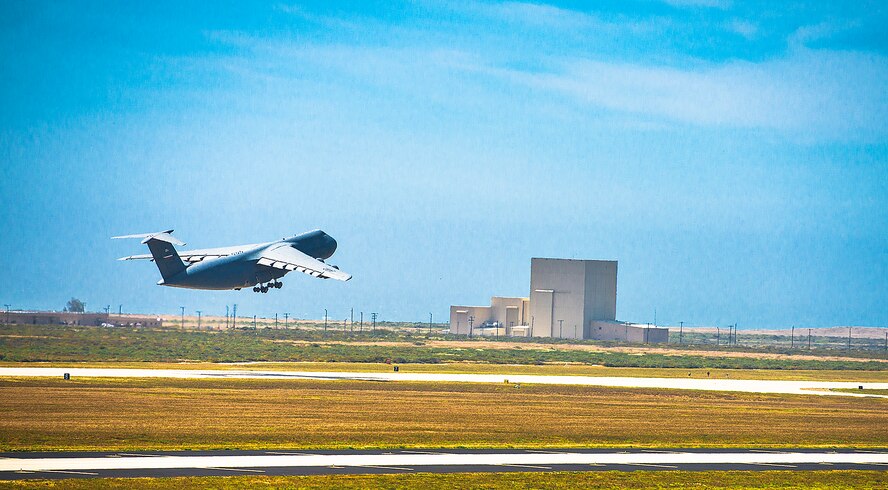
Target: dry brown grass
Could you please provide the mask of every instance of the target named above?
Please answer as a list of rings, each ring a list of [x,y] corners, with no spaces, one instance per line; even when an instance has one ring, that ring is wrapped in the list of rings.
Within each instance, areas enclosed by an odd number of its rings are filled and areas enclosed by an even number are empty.
[[[189,489],[193,488],[238,489],[244,488],[355,489],[375,488],[396,489],[462,488],[507,489],[513,490],[547,488],[570,489],[636,488],[761,489],[883,489],[888,487],[888,473],[881,471],[723,471],[692,472],[682,471],[646,471],[618,472],[498,473],[432,474],[428,473],[368,475],[266,476],[89,479],[45,480],[10,482],[0,482],[0,488],[28,489],[39,488],[53,488],[69,490],[102,488],[113,489]]]
[[[0,379],[0,450],[78,449],[275,448],[553,446],[888,446],[888,401],[881,399],[788,395],[759,395],[663,390],[620,389],[568,386],[463,384],[457,383],[386,383],[351,381],[117,379],[85,379],[66,382],[54,379]]]

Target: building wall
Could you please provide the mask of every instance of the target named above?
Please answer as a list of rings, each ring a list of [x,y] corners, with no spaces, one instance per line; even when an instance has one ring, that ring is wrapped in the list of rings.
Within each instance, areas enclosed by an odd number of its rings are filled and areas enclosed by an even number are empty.
[[[532,258],[531,266],[530,314],[532,318],[533,328],[532,336],[538,337],[573,338],[582,337],[584,319],[584,314],[586,271],[585,261],[562,259]]]
[[[584,329],[583,338],[592,338],[591,325],[593,321],[615,321],[616,317],[617,261],[609,261],[589,260],[584,262],[585,266]]]
[[[488,321],[492,321],[492,309],[488,306],[451,306],[450,311],[450,333],[461,335],[469,335],[474,328]],[[474,318],[470,327],[469,321],[470,316]]]
[[[589,338],[594,340],[627,342],[644,343],[663,343],[668,342],[668,329],[611,321],[591,321],[591,334]]]

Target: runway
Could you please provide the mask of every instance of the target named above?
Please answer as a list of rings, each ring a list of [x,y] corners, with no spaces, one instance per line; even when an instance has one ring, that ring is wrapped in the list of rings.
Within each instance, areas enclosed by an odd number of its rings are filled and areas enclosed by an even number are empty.
[[[255,451],[195,451],[30,453],[0,453],[0,480],[118,477],[137,477],[263,475],[300,475],[431,472],[440,473],[473,472],[492,472],[685,470],[690,471],[723,470],[792,470],[797,471],[851,469],[888,470],[888,449],[870,450],[838,450],[832,451],[797,449],[783,451],[767,449],[625,449],[564,449],[461,450],[447,449],[372,451],[315,451],[293,450]]]
[[[717,378],[664,378],[618,377],[481,374],[387,372],[330,372],[246,370],[130,369],[98,368],[36,368],[6,367],[0,369],[0,377],[62,377],[64,373],[69,373],[71,377],[176,378],[297,379],[355,380],[381,382],[394,382],[399,381],[493,383],[572,385],[635,388],[655,388],[776,394],[800,394],[860,397],[864,396],[888,398],[888,396],[830,391],[832,389],[858,389],[861,385],[868,389],[888,390],[888,383],[871,383],[808,381],[752,380]]]

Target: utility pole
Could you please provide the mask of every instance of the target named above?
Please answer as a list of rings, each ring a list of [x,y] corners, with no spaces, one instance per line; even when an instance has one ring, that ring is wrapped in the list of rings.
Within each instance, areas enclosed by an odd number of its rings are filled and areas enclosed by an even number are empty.
[[[680,330],[679,343],[682,344],[683,340],[683,321],[681,321],[680,324]]]
[[[257,327],[256,322],[256,316],[254,313],[253,318],[253,323],[254,331]]]
[[[473,336],[473,326],[474,316],[469,316],[468,320],[469,322],[470,328],[469,337],[472,338]]]
[[[324,333],[326,336],[327,329],[328,317],[328,313],[326,308],[323,310],[325,311],[324,318]]]
[[[184,306],[180,306],[181,310],[180,323],[180,328],[184,329],[184,312],[185,308]]]
[[[429,330],[428,334],[431,335],[432,330],[432,326],[433,316],[431,312],[429,314]]]
[[[791,350],[794,346],[794,324],[791,329]]]
[[[812,330],[810,327],[808,330],[808,348],[810,351],[811,347],[811,334]]]
[[[119,304],[118,315],[118,316],[122,316],[122,304]]]
[[[363,327],[363,313],[361,310],[360,315],[359,332],[362,333]]]
[[[353,329],[354,317],[353,306],[350,311],[350,316],[351,320],[350,325],[350,333],[353,333]]]
[[[285,318],[285,329],[288,329],[288,319],[289,313],[285,312],[284,314]]]
[[[649,337],[649,332],[651,327],[651,323],[649,322],[648,322],[645,329],[644,334],[644,343],[648,343]]]
[[[717,331],[717,346],[720,345],[720,328],[717,326],[716,325]]]
[[[237,308],[237,304],[233,304],[232,322],[231,325],[232,328],[236,328]]]
[[[4,304],[6,311],[5,325],[8,326],[9,324],[9,312],[10,304]]]
[[[106,305],[105,310],[106,316],[109,315],[110,309],[110,305]]]
[[[229,327],[229,307],[230,306],[226,305],[225,324],[226,329],[230,328]]]
[[[371,312],[372,326],[372,331],[375,332],[376,322],[377,317],[377,313],[373,312],[372,314]]]
[[[200,310],[196,310],[198,317],[197,329],[200,330],[201,326],[201,315],[202,311]]]
[[[563,320],[558,320],[559,322],[559,339],[563,338],[562,336],[562,332]]]
[[[530,336],[532,339],[533,335],[534,319],[533,315],[531,318],[531,323]]]
[[[278,313],[275,313],[275,315],[274,328],[277,329],[278,327]]]
[[[851,339],[852,331],[852,327],[849,326],[848,332],[848,337],[847,350],[851,351],[850,350],[851,346]]]

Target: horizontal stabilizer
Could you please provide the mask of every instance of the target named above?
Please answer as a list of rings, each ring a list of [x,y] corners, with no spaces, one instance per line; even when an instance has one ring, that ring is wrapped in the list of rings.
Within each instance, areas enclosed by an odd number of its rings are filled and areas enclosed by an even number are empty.
[[[142,239],[141,243],[145,244],[152,239],[176,245],[183,246],[186,244],[171,235],[174,230],[170,229],[165,231],[152,233],[137,234],[121,236],[115,236],[111,239],[121,239],[140,238]]]

